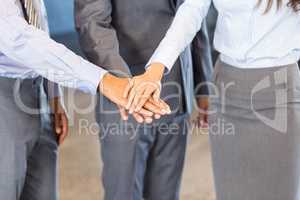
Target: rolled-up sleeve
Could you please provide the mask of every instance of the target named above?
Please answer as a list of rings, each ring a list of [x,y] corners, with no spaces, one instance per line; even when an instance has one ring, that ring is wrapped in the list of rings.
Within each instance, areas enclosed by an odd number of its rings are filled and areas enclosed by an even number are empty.
[[[192,41],[198,31],[200,30],[202,21],[206,15],[209,9],[212,0],[186,0],[179,8],[169,30],[167,31],[166,35],[161,42],[151,58],[147,65],[148,67],[152,63],[162,63],[166,68],[170,70],[176,61],[178,57],[184,50]]]
[[[54,41],[44,32],[39,30],[32,26],[28,25],[24,19],[14,14],[4,16],[0,14],[0,25],[1,29],[0,42],[0,51],[5,55],[17,63],[21,64],[17,66],[24,66],[27,72],[34,72],[46,78],[51,81],[66,87],[76,88],[91,93],[96,93],[99,82],[107,71],[85,60],[68,49],[64,46]]]

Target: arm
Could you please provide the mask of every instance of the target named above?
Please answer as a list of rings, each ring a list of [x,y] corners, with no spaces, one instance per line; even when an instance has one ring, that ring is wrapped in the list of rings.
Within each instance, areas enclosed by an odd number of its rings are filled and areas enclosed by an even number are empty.
[[[132,79],[130,89],[125,91],[130,94],[123,94],[129,97],[127,106],[131,111],[135,110],[138,111],[151,95],[158,99],[160,92],[159,84],[165,70],[165,66],[170,71],[179,56],[192,41],[196,34],[201,29],[201,24],[209,9],[212,0],[185,0],[176,13],[174,20],[166,35],[161,42],[148,63],[146,72],[142,75]],[[155,31],[155,27],[153,27],[153,31]]]
[[[106,72],[106,71],[88,62],[75,54],[62,45],[57,43],[51,39],[49,37],[46,33],[35,28],[27,24],[27,23],[19,14],[17,6],[11,1],[1,1],[3,8],[9,8],[8,13],[1,9],[0,18],[1,35],[0,38],[0,52],[4,54],[17,63],[22,63],[21,66],[29,72],[34,72],[45,77],[50,80],[61,84],[68,87],[74,87],[90,91],[95,93],[98,87],[100,81]]]
[[[194,79],[195,91],[195,95],[197,104],[196,111],[198,112],[197,117],[195,121],[196,126],[204,128],[207,127],[208,119],[208,113],[207,113],[209,106],[209,99],[208,97],[209,93],[208,80],[209,82],[213,71],[212,56],[210,42],[207,30],[207,26],[206,21],[203,21],[201,30],[197,34],[192,43],[192,47],[193,69]]]
[[[99,66],[106,66],[106,69],[115,72],[120,73],[123,75],[130,75],[130,71],[127,65],[119,53],[119,44],[116,32],[111,23],[112,19],[111,17],[112,9],[111,0],[75,0],[75,15],[76,27],[79,34],[81,46],[83,51],[89,60],[95,64]]]
[[[128,84],[128,78],[119,78],[110,74],[105,70],[85,60],[62,45],[57,43],[49,38],[48,34],[29,25],[20,15],[19,10],[12,0],[4,1],[0,0],[1,4],[0,9],[0,25],[1,29],[0,42],[0,52],[16,63],[19,63],[18,67],[10,66],[13,70],[14,67],[16,73],[22,68],[22,73],[24,71],[41,75],[51,81],[58,83],[63,86],[77,88],[95,93],[99,90],[109,99],[116,104],[124,107],[126,105],[127,99],[122,96],[122,94]],[[159,113],[163,115],[162,110],[161,112],[162,107],[156,107],[148,109],[154,113]]]
[[[204,20],[202,24],[202,28],[201,29],[197,34],[192,43],[192,52],[194,79],[195,91],[195,95],[208,95],[209,91],[206,83],[208,80],[209,82],[212,75],[213,67],[210,42],[208,34],[206,20]]]
[[[196,34],[201,28],[201,24],[209,9],[212,0],[186,0],[179,8],[174,19],[172,24],[163,40],[161,42],[151,58],[148,65],[156,63],[160,63],[165,67],[170,70],[176,61],[179,56],[183,51],[192,41]]]

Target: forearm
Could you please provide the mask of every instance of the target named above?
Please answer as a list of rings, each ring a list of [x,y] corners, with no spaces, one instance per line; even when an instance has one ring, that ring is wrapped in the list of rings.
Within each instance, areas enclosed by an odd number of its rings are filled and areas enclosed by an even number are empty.
[[[95,93],[99,83],[106,71],[90,63],[72,52],[72,51],[50,39],[46,33],[28,25],[22,17],[14,16],[8,16],[0,17],[0,26],[2,27],[0,41],[0,51],[16,62],[23,64],[24,68],[31,70],[40,75],[47,78],[47,79],[67,87],[73,87]]]
[[[210,80],[212,75],[213,67],[211,51],[211,46],[208,33],[207,31],[207,27],[206,20],[204,20],[202,24],[202,28],[201,29],[197,34],[192,43],[192,53],[194,78],[195,92],[196,95],[207,95],[209,92],[208,83]]]
[[[176,61],[181,52],[189,45],[201,27],[202,20],[206,15],[208,11],[209,7],[211,3],[211,0],[201,0],[203,1],[195,0],[186,0],[179,8],[174,19],[172,24],[163,40],[162,40],[160,44],[151,58],[148,64],[149,65],[153,63],[159,63],[163,64],[166,68],[170,70]]]

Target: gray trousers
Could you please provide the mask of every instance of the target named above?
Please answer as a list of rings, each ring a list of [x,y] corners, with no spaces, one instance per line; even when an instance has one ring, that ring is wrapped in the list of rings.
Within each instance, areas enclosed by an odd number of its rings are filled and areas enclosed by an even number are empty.
[[[219,98],[214,98],[213,103],[213,108],[215,113],[210,116],[210,134],[217,200],[299,200],[300,182],[300,76],[297,64],[259,69],[240,69],[218,61],[216,68],[215,82],[219,91]]]
[[[38,114],[29,114],[20,109],[14,100],[13,89],[16,79],[4,78],[0,78],[0,114],[1,112],[0,122],[0,200],[57,200],[57,195],[56,184],[57,180],[56,178],[57,168],[56,164],[57,158],[57,140],[52,130],[49,117]],[[40,81],[28,79],[21,83],[19,96],[27,107],[38,109],[40,104]]]
[[[98,102],[96,113],[96,119],[100,127],[100,138],[103,163],[103,183],[105,191],[105,200],[179,200],[179,189],[184,162],[188,124],[188,116],[182,108],[182,99],[184,96],[181,90],[181,81],[180,66],[177,64],[163,81],[162,97],[167,101],[173,111],[178,110],[172,114],[156,121],[151,125],[141,124],[137,124],[131,116],[126,123],[120,119],[120,115],[116,106],[107,99],[101,96]],[[131,67],[133,74],[138,74],[143,72],[143,66]]]
[[[100,139],[103,164],[103,183],[105,191],[105,200],[140,200],[144,199],[151,200],[179,200],[179,189],[183,167],[185,154],[187,132],[186,115],[174,117],[171,121],[155,122],[158,124],[149,126],[144,124],[138,125],[132,117],[126,122],[122,121],[118,113],[112,114],[111,112],[109,119],[106,115],[97,114],[97,118],[100,128]],[[101,101],[101,105],[111,103],[108,101]],[[173,126],[172,130],[168,129]],[[109,106],[112,108],[113,104]]]

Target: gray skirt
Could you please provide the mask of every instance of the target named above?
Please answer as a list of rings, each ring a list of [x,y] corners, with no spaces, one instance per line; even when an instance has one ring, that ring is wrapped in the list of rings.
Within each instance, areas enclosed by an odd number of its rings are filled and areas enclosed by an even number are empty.
[[[299,200],[300,150],[300,76],[297,64],[269,68],[253,69],[241,69],[226,64],[219,61],[216,65],[214,83],[214,87],[212,87],[212,103],[209,120],[210,137],[215,184],[217,200]]]

